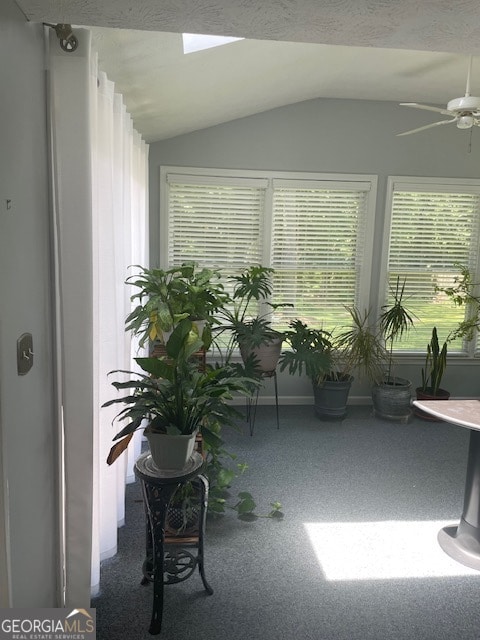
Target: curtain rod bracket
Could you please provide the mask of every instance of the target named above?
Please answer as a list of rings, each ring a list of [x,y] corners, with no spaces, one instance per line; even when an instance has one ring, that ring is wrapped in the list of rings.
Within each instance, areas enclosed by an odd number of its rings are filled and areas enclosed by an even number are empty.
[[[72,52],[76,50],[78,46],[78,41],[77,37],[73,33],[72,28],[70,24],[60,23],[59,24],[43,23],[44,25],[54,29],[59,40],[60,47],[67,52]]]

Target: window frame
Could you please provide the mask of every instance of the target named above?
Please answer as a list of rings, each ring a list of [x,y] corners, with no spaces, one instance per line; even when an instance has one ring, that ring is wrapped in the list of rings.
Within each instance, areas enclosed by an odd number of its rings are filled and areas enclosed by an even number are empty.
[[[390,246],[393,210],[393,200],[395,191],[401,191],[447,193],[471,193],[476,194],[480,197],[480,179],[465,178],[424,177],[416,176],[388,176],[387,180],[384,219],[384,226],[381,246],[379,296],[378,303],[378,310],[386,301],[388,294],[388,271],[390,252]],[[477,334],[471,341],[464,342],[463,349],[455,352],[449,352],[449,358],[453,358],[465,360],[478,360],[480,354]],[[478,245],[474,250],[476,257],[476,263],[472,275],[474,282],[480,282],[480,232],[478,232]],[[420,356],[426,353],[426,348],[422,351],[417,350],[403,351],[396,350],[397,356],[405,359],[411,356]]]
[[[365,220],[362,265],[362,272],[358,279],[358,286],[354,303],[360,308],[371,308],[371,289],[376,221],[378,176],[373,174],[356,174],[260,170],[221,169],[216,168],[164,165],[160,167],[160,214],[159,229],[160,235],[159,254],[160,268],[168,268],[169,217],[168,213],[169,197],[169,187],[168,176],[172,175],[190,177],[203,183],[214,183],[215,178],[225,185],[230,180],[234,183],[240,180],[254,184],[263,180],[267,181],[264,206],[262,249],[261,253],[263,266],[270,266],[272,249],[273,209],[274,182],[288,181],[293,185],[303,183],[310,183],[318,188],[335,189],[335,185],[344,189],[350,184],[353,190],[356,185],[363,185],[362,191],[367,191],[365,211]]]

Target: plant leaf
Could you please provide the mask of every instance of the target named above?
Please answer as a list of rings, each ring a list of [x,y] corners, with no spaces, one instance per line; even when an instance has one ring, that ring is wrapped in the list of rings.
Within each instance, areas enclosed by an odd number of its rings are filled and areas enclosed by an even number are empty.
[[[133,433],[131,433],[112,446],[106,461],[108,465],[111,465],[127,448],[129,443],[133,436]]]

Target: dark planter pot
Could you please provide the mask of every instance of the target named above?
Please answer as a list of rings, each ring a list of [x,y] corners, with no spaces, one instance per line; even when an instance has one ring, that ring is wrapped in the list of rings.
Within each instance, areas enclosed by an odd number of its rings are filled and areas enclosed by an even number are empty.
[[[416,390],[416,396],[417,400],[448,400],[450,396],[450,392],[446,390],[439,388],[437,394],[433,394],[433,390],[431,388],[427,388],[424,392],[419,386]],[[441,422],[441,420],[423,411],[417,407],[414,407],[413,411],[416,416],[428,421],[437,422]]]
[[[372,389],[372,396],[374,411],[376,416],[389,420],[408,421],[412,414],[411,403],[411,382],[406,379],[395,377],[375,385]]]
[[[346,409],[349,393],[353,380],[353,376],[349,376],[344,380],[326,380],[320,385],[313,384],[314,398],[314,407],[315,413],[319,418],[324,420],[343,419],[347,413]]]

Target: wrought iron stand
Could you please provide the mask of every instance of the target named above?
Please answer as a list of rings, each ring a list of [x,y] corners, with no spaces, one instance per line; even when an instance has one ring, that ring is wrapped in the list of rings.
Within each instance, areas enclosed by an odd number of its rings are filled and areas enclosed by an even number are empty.
[[[247,398],[246,403],[246,418],[249,424],[250,435],[253,436],[257,408],[259,395],[259,389],[258,387],[253,398]],[[265,379],[273,377],[274,381],[276,412],[276,417],[277,429],[279,429],[279,416],[278,393],[278,389],[276,369],[274,371],[261,372],[261,377]]]
[[[206,510],[208,499],[208,480],[202,473],[205,461],[200,454],[195,451],[186,467],[180,471],[169,471],[158,469],[153,462],[149,451],[138,458],[134,468],[135,474],[141,482],[147,519],[146,534],[146,559],[143,565],[143,575],[142,584],[153,582],[153,604],[151,621],[149,631],[153,636],[161,632],[163,609],[163,593],[164,585],[180,582],[191,576],[197,566],[205,589],[210,596],[214,592],[207,582],[204,569],[204,555],[203,548],[205,528]],[[198,534],[193,537],[169,539],[166,545],[165,526],[166,516],[170,500],[177,488],[189,481],[193,482],[198,489],[200,498],[200,510],[198,528]],[[185,547],[196,548],[197,552],[194,557]]]

